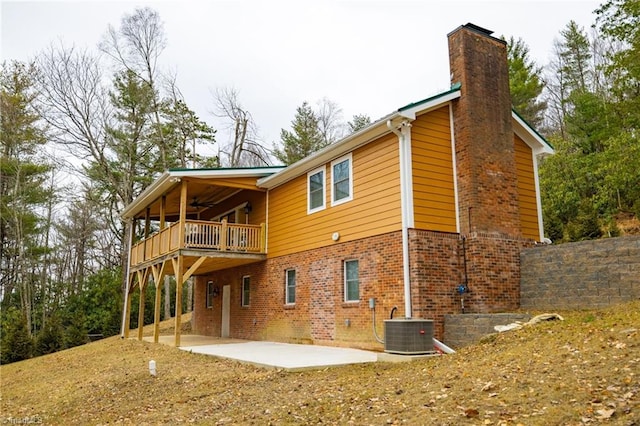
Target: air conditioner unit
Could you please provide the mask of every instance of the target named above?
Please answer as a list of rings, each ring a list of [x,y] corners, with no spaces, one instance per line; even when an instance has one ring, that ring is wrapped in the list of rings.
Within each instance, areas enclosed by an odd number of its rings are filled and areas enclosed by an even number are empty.
[[[384,342],[385,340],[385,352],[392,353],[409,355],[430,353],[435,352],[433,341],[433,320],[417,319],[393,319],[384,321],[385,328]]]

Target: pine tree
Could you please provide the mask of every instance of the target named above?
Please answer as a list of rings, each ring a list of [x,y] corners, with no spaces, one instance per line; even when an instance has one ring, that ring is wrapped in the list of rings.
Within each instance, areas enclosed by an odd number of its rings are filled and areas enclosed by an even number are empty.
[[[40,208],[48,203],[52,194],[46,187],[51,167],[42,156],[42,147],[47,141],[47,136],[35,106],[38,94],[35,85],[38,72],[35,66],[13,61],[9,63],[3,63],[0,72],[0,250],[0,282],[2,297],[2,308],[6,310],[15,291],[20,297],[20,305],[27,322],[27,333],[31,332],[34,293],[39,282],[36,278],[36,273],[41,267],[41,258],[47,248],[41,246],[42,222]]]
[[[323,148],[327,143],[323,138],[318,126],[318,120],[316,115],[306,101],[301,106],[297,108],[296,116],[292,122],[292,131],[281,129],[281,139],[282,149],[274,148],[274,156],[285,165],[289,165],[294,163]]]
[[[515,110],[530,124],[537,127],[542,121],[546,103],[539,100],[541,94],[544,87],[542,79],[542,68],[535,64],[529,55],[529,48],[522,39],[516,40],[511,36],[507,43],[507,54],[509,69],[509,79],[512,104]]]
[[[52,353],[63,349],[64,345],[63,328],[58,315],[54,313],[49,318],[40,331],[37,336],[35,344],[35,351],[37,355],[42,355]]]
[[[350,134],[351,134],[363,129],[371,124],[371,120],[369,116],[365,114],[357,114],[353,116],[351,121],[347,123],[348,128]]]
[[[12,307],[3,312],[2,325],[2,332],[0,358],[1,364],[6,364],[30,358],[33,352],[33,342],[29,334],[26,318],[23,312],[14,307]]]

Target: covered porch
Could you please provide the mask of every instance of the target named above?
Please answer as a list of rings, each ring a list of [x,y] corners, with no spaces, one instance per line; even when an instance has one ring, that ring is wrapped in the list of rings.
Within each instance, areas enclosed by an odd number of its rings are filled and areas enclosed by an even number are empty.
[[[154,342],[158,342],[162,285],[165,275],[176,277],[174,345],[180,347],[180,337],[183,291],[183,284],[193,276],[204,275],[214,271],[265,260],[267,248],[266,234],[267,196],[264,190],[256,186],[257,179],[279,171],[279,168],[238,169],[174,170],[166,172],[150,186],[123,211],[122,216],[127,222],[129,237],[127,272],[127,280],[125,284],[125,305],[123,310],[122,335],[128,338],[131,312],[131,297],[137,288],[140,292],[137,338],[142,341],[142,328],[144,324],[145,293],[149,285],[155,286],[154,315]]]

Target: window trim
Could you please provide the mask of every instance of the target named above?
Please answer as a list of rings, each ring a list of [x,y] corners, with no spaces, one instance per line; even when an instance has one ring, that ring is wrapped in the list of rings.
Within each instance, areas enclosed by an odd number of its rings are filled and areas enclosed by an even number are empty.
[[[336,159],[331,162],[331,206],[336,206],[353,200],[353,162],[352,153],[348,153],[348,154]],[[334,166],[341,163],[345,161],[349,161],[349,166],[348,170],[349,176],[349,196],[338,200],[335,199],[336,195],[335,186],[335,177],[334,170]]]
[[[285,305],[291,306],[296,304],[296,298],[297,276],[297,272],[295,268],[285,269]],[[289,272],[293,272],[294,280],[293,286],[289,285]],[[293,288],[293,301],[290,303],[289,298],[290,294],[289,289],[291,287]]]
[[[307,173],[307,213],[310,214],[326,209],[326,166],[324,165]],[[322,171],[322,203],[320,206],[312,208],[311,205],[311,195],[310,178]]]
[[[242,277],[241,286],[241,307],[249,307],[250,305],[250,296],[251,290],[250,279],[250,275],[246,275]],[[248,289],[246,289],[246,294],[245,291],[245,285],[247,285]],[[245,294],[247,295],[246,300],[245,299]]]
[[[360,302],[360,270],[359,259],[348,259],[343,262],[344,290],[344,303],[356,303]],[[347,276],[347,265],[356,261],[358,276],[357,280],[358,288],[358,299],[349,299],[348,297],[349,293],[348,288],[348,284],[349,282]]]

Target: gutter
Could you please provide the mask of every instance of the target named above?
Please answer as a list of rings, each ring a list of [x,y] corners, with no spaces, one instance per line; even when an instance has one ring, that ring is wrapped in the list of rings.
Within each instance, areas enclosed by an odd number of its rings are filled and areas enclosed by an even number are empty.
[[[387,120],[387,128],[397,136],[399,141],[400,171],[401,201],[402,233],[403,276],[405,307],[405,318],[412,318],[411,290],[409,256],[409,238],[408,231],[409,227],[413,225],[413,216],[412,183],[410,163],[411,159],[410,123],[406,119],[400,124],[401,130],[398,130],[391,120]]]

